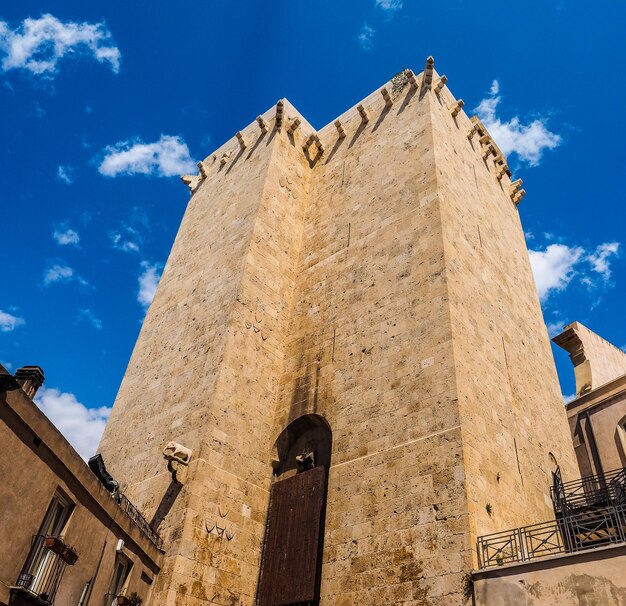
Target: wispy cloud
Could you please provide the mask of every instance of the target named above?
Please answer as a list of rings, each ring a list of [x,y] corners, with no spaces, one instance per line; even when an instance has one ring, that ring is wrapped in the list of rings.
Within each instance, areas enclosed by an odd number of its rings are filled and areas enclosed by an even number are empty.
[[[89,408],[80,402],[73,393],[63,392],[55,388],[47,388],[45,386],[40,388],[35,398],[35,403],[85,460],[94,455],[112,408],[107,407]]]
[[[502,98],[499,94],[500,90],[498,81],[494,79],[488,97],[484,98],[474,110],[482,121],[497,144],[505,155],[515,153],[519,158],[531,166],[537,166],[540,162],[544,151],[554,149],[560,145],[562,141],[560,135],[550,131],[546,125],[548,121],[544,118],[537,118],[525,124],[521,120],[517,115],[505,122],[497,113]]]
[[[611,242],[602,244],[596,248],[596,250],[587,256],[587,260],[591,264],[592,270],[600,274],[605,281],[609,280],[611,276],[610,258],[618,256],[620,245],[618,242]]]
[[[69,226],[65,223],[56,226],[53,232],[53,237],[57,244],[64,246],[78,246],[80,239],[78,232],[68,227]]]
[[[137,298],[138,302],[147,309],[154,298],[160,278],[160,266],[157,264],[152,264],[144,260],[141,265],[142,270],[138,278],[138,282],[139,288]]]
[[[25,324],[25,320],[8,312],[0,310],[0,332],[10,332],[14,330],[18,327]]]
[[[570,246],[560,243],[549,244],[545,249],[529,250],[530,260],[538,293],[542,302],[546,302],[552,294],[565,290],[575,277],[579,278],[581,283],[590,288],[598,287],[597,279],[593,274],[598,274],[605,286],[611,275],[611,259],[617,256],[620,246],[618,242],[602,243],[590,252],[579,246]]]
[[[57,179],[67,184],[72,184],[74,180],[73,173],[73,169],[71,166],[63,165],[59,165],[57,169]]]
[[[60,60],[68,56],[76,57],[80,55],[89,56],[101,63],[107,63],[114,72],[119,72],[121,53],[113,43],[111,34],[104,23],[91,23],[63,22],[51,14],[45,14],[37,19],[27,18],[13,29],[6,21],[0,21],[0,55],[4,55],[1,64],[3,70],[22,69],[39,76],[52,77],[57,72]]]
[[[88,286],[88,282],[85,279],[78,275],[72,267],[59,263],[53,263],[45,270],[43,280],[44,287],[57,283],[65,283],[76,282],[83,286]]]
[[[86,322],[92,325],[96,330],[101,330],[103,325],[101,320],[94,312],[91,308],[84,308],[79,310],[77,317],[78,322]]]
[[[375,0],[376,6],[386,11],[395,11],[400,10],[403,6],[403,0]]]
[[[131,175],[135,174],[154,175],[162,177],[177,176],[184,173],[194,172],[197,168],[190,156],[188,146],[181,137],[162,135],[160,139],[153,143],[144,143],[138,140],[120,142],[105,148],[103,158],[98,171],[105,176],[114,177],[121,175]]]
[[[373,39],[375,34],[375,30],[367,24],[364,24],[360,33],[357,38],[359,44],[363,50],[371,50],[373,46]]]
[[[108,233],[111,243],[112,247],[116,250],[123,252],[139,252],[139,244],[131,239],[123,237],[123,234],[118,231],[112,231]]]

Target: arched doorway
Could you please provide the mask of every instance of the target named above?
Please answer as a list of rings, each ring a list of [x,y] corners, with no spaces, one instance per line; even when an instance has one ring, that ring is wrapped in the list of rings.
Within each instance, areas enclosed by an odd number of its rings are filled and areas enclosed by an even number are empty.
[[[332,434],[328,423],[320,415],[305,415],[293,421],[282,431],[275,444],[274,479],[271,488],[257,594],[257,606],[314,606],[319,603],[328,471],[330,466],[332,446]]]

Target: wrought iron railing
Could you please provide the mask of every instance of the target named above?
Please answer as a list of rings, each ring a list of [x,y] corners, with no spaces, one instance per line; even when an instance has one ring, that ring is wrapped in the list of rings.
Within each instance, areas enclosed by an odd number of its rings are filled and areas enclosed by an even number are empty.
[[[477,543],[479,569],[507,564],[530,561],[538,558],[557,554],[575,552],[615,543],[626,542],[626,505],[613,505],[563,517],[551,521],[479,537]]]
[[[626,503],[626,467],[599,475],[588,476],[574,481],[562,482],[559,471],[555,472],[553,485],[551,489],[551,495],[556,515],[567,515],[588,507],[594,506],[617,505]]]
[[[67,564],[61,554],[56,553],[46,546],[46,538],[50,538],[43,535],[33,535],[31,550],[17,581],[16,586],[24,589],[35,595],[44,603],[50,605],[54,603],[57,590]]]
[[[141,530],[151,541],[158,549],[162,549],[163,541],[158,533],[150,524],[141,513],[129,500],[125,495],[121,495],[119,503],[120,506]]]

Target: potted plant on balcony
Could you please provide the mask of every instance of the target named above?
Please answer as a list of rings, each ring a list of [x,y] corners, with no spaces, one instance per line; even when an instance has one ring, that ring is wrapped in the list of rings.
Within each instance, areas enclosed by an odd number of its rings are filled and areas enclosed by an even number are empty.
[[[65,545],[60,555],[63,560],[69,565],[74,565],[78,559],[78,555],[76,549],[69,545]]]
[[[117,597],[117,606],[141,606],[142,602],[142,598],[135,592],[131,592],[130,596],[121,595]]]
[[[60,537],[50,535],[45,537],[45,547],[49,550],[59,555],[64,551],[65,545],[63,541]]]

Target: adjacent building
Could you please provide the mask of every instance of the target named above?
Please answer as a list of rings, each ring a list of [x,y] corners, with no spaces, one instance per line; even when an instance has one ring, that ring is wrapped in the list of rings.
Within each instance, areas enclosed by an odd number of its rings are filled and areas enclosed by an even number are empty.
[[[140,598],[146,606],[161,565],[161,538],[123,495],[113,499],[86,464],[32,400],[44,377],[40,367],[25,367],[17,371],[14,378],[0,365],[0,606],[112,606],[118,603],[118,596]]]

